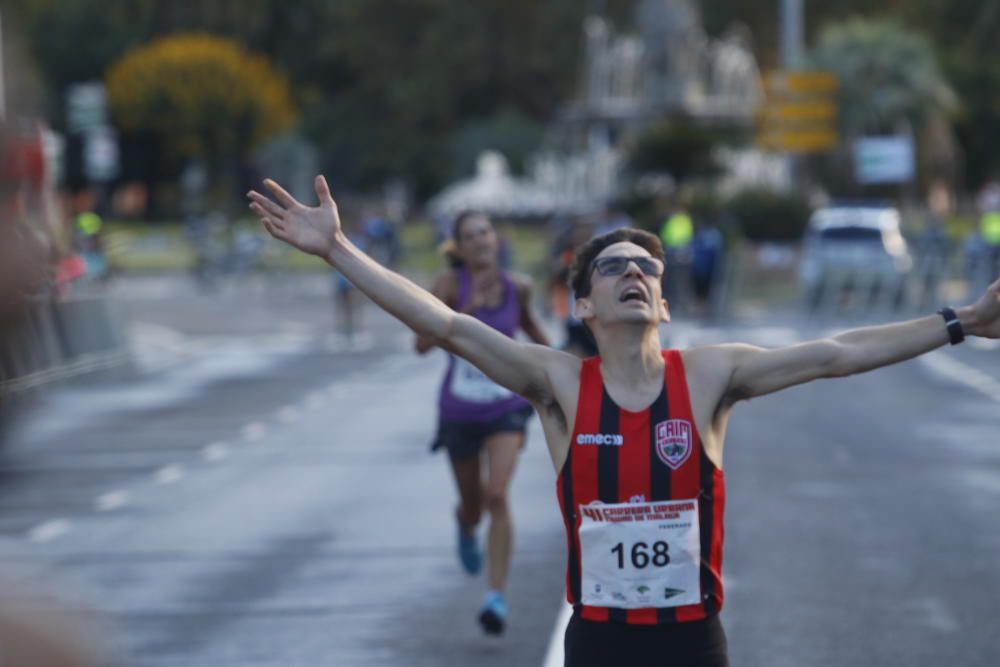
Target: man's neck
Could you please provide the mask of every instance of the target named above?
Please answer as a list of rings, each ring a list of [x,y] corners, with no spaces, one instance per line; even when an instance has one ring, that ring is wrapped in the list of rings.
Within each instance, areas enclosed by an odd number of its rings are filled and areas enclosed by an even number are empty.
[[[624,326],[611,328],[602,332],[599,348],[601,353],[601,369],[603,377],[615,384],[633,385],[662,378],[664,362],[658,328],[647,326]]]

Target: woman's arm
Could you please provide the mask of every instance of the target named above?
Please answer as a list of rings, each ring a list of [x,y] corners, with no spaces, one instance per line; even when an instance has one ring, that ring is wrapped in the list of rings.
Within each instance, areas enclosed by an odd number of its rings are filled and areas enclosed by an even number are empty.
[[[455,275],[452,270],[437,277],[431,289],[431,293],[443,302],[444,304],[453,309],[457,302],[457,283],[455,279]],[[417,334],[415,338],[415,351],[422,355],[432,349],[436,346],[434,340],[428,337]]]
[[[520,313],[519,325],[522,331],[534,342],[540,345],[550,346],[550,341],[538,322],[532,304],[532,292],[533,286],[530,277],[524,276],[512,277],[517,290]]]

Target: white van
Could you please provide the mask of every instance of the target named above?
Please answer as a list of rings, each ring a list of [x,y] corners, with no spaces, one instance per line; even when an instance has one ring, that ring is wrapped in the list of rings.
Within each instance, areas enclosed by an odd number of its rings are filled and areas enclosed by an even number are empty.
[[[809,221],[804,239],[799,274],[800,292],[811,307],[818,307],[834,290],[859,289],[871,290],[865,297],[871,302],[888,296],[892,303],[899,304],[903,296],[906,278],[914,262],[900,230],[900,213],[895,207],[867,203],[834,205],[815,211]]]

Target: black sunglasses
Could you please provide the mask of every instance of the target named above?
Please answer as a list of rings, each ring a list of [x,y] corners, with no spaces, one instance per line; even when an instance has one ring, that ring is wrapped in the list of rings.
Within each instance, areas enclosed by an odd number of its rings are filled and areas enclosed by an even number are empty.
[[[612,256],[595,259],[592,266],[602,276],[618,276],[624,274],[629,263],[633,262],[646,277],[659,277],[663,274],[664,263],[657,258],[646,256]]]

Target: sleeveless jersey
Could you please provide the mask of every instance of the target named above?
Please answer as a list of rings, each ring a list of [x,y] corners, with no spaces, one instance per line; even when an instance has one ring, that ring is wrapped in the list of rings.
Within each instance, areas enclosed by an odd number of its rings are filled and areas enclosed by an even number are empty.
[[[647,409],[636,413],[621,408],[609,397],[602,380],[599,357],[586,359],[582,366],[577,413],[567,458],[556,485],[568,539],[567,599],[585,620],[653,625],[699,620],[719,613],[723,603],[723,587],[721,579],[725,488],[723,472],[706,456],[694,421],[681,354],[676,350],[664,350],[665,374],[662,393]]]
[[[449,362],[439,393],[439,413],[442,420],[464,422],[488,422],[530,405],[525,399],[496,384],[469,362],[453,355],[449,355]],[[520,325],[521,309],[515,285],[506,273],[501,271],[500,278],[504,287],[504,298],[496,308],[479,308],[469,314],[509,337],[513,337]],[[455,310],[461,310],[470,298],[472,290],[471,276],[465,268],[459,266],[457,270],[458,284],[458,299]]]

